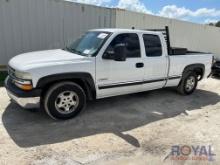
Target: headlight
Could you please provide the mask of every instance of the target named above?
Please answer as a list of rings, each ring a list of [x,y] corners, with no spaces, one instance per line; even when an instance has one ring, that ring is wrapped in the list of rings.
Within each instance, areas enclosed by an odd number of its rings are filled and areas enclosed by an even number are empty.
[[[32,77],[30,73],[18,71],[14,69],[9,66],[8,69],[8,73],[10,77],[11,78],[13,83],[18,87],[23,90],[27,90],[25,91],[31,90],[33,89],[32,82]]]
[[[23,90],[28,91],[29,91],[33,89],[32,82],[30,81],[23,81],[23,82],[19,80],[15,80],[14,83],[17,87]]]
[[[32,78],[31,74],[26,72],[15,71],[15,77],[21,79],[27,80],[31,80]]]
[[[16,70],[14,71],[15,79],[13,79],[15,85],[21,89],[24,90],[28,91],[33,89],[32,82],[32,77],[30,73],[17,71]]]

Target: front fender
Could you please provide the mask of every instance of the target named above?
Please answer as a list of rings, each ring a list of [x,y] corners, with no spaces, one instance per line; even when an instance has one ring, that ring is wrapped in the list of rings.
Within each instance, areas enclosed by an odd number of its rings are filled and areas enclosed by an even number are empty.
[[[91,74],[90,73],[80,72],[70,72],[72,73],[67,73],[55,74],[47,76],[40,78],[37,84],[36,88],[38,88],[42,89],[48,86],[49,85],[57,82],[69,80],[70,81],[79,80],[83,82],[86,88],[86,92],[89,92],[89,96],[90,94],[93,99],[97,98],[96,97],[96,89],[94,80]]]

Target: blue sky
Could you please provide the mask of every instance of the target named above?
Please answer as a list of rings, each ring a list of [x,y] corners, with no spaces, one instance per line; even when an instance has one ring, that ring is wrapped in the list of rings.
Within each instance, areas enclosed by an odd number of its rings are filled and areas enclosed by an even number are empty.
[[[195,10],[199,8],[219,8],[220,10],[220,1],[218,0],[140,0],[140,2],[144,3],[146,7],[156,12],[157,11],[158,11],[162,8],[167,5],[172,5],[174,4],[180,7],[186,7]],[[110,2],[114,5],[117,5],[118,1],[119,0],[113,0]]]
[[[215,22],[219,20],[220,20],[220,0],[71,0],[83,3],[87,3],[102,6],[104,6],[122,8],[139,12],[142,12],[155,15],[172,18],[190,21],[192,22],[203,23]]]

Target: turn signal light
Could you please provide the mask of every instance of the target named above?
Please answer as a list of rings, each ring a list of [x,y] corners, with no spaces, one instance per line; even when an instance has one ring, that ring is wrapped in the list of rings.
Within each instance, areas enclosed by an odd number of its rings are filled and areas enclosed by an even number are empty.
[[[23,84],[15,83],[16,86],[23,90],[28,91],[32,90],[33,88],[32,84]]]

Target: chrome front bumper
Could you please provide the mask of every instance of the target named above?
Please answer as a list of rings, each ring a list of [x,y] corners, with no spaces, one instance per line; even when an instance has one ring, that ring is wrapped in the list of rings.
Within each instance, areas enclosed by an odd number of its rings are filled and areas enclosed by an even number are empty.
[[[23,108],[27,109],[40,108],[40,97],[35,97],[25,98],[21,98],[17,97],[11,93],[12,92],[7,91],[8,95],[12,100],[14,102],[21,106]]]

